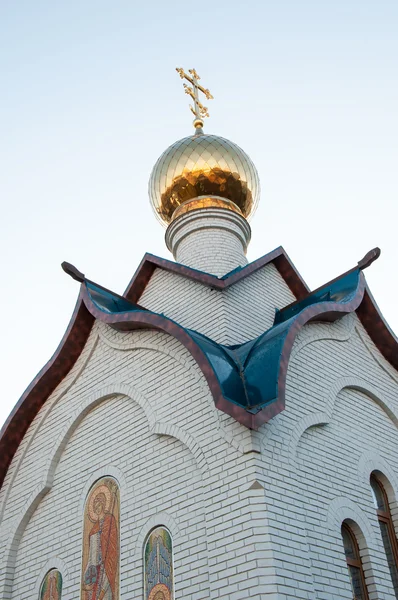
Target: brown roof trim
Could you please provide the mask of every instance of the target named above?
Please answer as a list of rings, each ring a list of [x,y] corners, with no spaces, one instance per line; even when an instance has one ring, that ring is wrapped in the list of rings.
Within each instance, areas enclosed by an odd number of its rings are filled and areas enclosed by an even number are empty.
[[[383,356],[394,368],[398,370],[398,339],[384,318],[367,285],[366,285],[363,299],[357,310],[358,316],[367,333]]]
[[[156,268],[165,270],[221,291],[244,279],[269,263],[273,263],[297,299],[304,298],[310,290],[294,266],[283,247],[279,247],[237,271],[232,272],[223,279],[207,273],[146,253],[125,291],[124,295],[130,302],[137,303]]]
[[[59,345],[51,358],[32,381],[15,406],[0,431],[0,488],[2,484],[10,463],[29,426],[47,399],[71,369],[80,355],[85,344],[94,322],[94,317],[87,309],[80,294],[70,321],[63,337]]]

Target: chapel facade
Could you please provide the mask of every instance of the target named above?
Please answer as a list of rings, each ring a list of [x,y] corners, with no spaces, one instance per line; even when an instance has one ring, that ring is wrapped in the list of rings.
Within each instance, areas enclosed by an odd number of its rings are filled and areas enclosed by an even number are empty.
[[[157,161],[150,178],[149,196],[157,218],[167,226],[165,240],[176,261],[146,254],[122,296],[92,281],[67,262],[62,268],[81,285],[76,307],[58,349],[19,400],[0,433],[0,599],[5,600],[305,600],[398,600],[398,341],[385,322],[369,290],[363,272],[381,254],[377,248],[369,252],[356,266],[311,292],[281,246],[248,265],[246,254],[251,235],[249,223],[261,194],[257,170],[245,151],[229,140],[202,132],[207,109],[199,102],[199,91],[210,100],[211,94],[199,84],[196,72],[178,71],[194,101],[194,133],[170,146]]]

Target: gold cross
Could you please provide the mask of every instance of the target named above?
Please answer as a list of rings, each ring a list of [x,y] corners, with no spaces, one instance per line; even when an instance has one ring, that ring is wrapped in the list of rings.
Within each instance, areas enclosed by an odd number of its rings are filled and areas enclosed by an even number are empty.
[[[176,68],[176,70],[182,79],[186,79],[191,85],[184,84],[185,93],[191,96],[194,102],[194,106],[190,105],[190,111],[194,114],[195,118],[194,124],[197,129],[203,126],[202,118],[209,117],[208,108],[203,105],[199,100],[199,96],[198,92],[201,91],[208,100],[214,99],[209,90],[201,86],[198,82],[200,78],[195,69],[190,69],[188,76],[182,68]]]

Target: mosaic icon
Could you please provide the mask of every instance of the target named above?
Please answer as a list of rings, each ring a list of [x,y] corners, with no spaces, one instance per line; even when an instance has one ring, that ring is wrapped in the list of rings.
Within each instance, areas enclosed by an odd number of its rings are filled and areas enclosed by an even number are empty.
[[[117,483],[112,478],[103,478],[95,483],[90,491],[86,502],[84,514],[83,549],[81,595],[81,600],[119,600],[119,537],[120,503],[119,489]]]
[[[173,600],[173,566],[172,543],[171,535],[166,528],[158,527],[150,533],[145,544],[144,555],[144,578],[145,600]]]
[[[45,576],[41,586],[40,593],[40,600],[61,600],[62,588],[62,576],[60,572],[56,569],[51,569]]]

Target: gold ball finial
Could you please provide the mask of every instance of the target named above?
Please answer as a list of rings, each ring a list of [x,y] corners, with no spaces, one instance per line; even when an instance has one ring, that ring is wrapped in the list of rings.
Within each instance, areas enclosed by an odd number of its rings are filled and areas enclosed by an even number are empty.
[[[193,125],[196,131],[194,132],[197,133],[202,133],[202,130],[204,123],[203,119],[197,118],[193,120]]]

